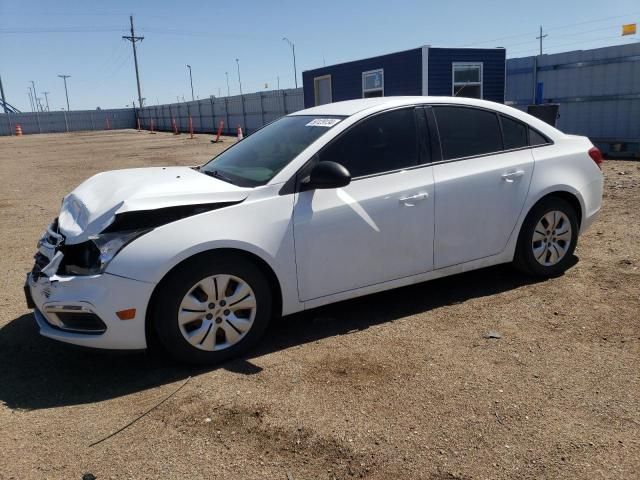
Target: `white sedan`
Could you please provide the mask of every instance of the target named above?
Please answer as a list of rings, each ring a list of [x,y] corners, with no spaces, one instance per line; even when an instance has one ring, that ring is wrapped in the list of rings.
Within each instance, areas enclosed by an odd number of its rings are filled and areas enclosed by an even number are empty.
[[[142,168],[103,172],[87,180],[64,198],[61,212],[39,242],[35,266],[24,289],[42,335],[68,343],[104,349],[145,349],[152,336],[176,359],[194,363],[218,362],[242,354],[259,340],[272,317],[492,265],[511,262],[528,275],[557,276],[570,266],[578,235],[592,223],[601,207],[603,183],[600,153],[587,138],[568,135],[524,113],[504,105],[472,99],[444,97],[387,97],[339,102],[296,112],[265,126],[200,167]]]

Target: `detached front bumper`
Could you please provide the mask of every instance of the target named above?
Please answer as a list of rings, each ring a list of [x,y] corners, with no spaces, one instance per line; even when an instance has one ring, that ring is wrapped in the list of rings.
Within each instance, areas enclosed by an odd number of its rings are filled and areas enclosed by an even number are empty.
[[[29,304],[29,293],[35,308],[34,313],[41,335],[59,341],[87,347],[118,350],[139,349],[146,348],[145,324],[146,310],[155,284],[139,281],[105,273],[100,275],[86,276],[39,276],[37,281],[32,273],[28,275],[25,290]],[[115,312],[136,309],[132,319],[121,320]]]

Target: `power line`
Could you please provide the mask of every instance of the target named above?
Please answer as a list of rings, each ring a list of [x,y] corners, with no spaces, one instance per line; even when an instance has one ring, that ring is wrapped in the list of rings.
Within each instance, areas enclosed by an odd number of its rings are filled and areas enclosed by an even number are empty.
[[[613,36],[601,37],[589,40],[587,39],[583,39],[571,42],[560,43],[560,44],[547,45],[547,54],[552,53],[560,53],[558,52],[549,52],[552,50],[563,47],[568,46],[579,44],[583,45],[589,43],[596,42],[600,42],[604,40],[612,40],[616,39],[621,40],[621,37],[618,35]],[[521,56],[529,56],[534,54],[522,55],[527,52],[531,52],[531,48],[518,50],[514,52],[510,52],[510,55]],[[509,58],[514,58],[513,56]],[[605,45],[601,46],[604,47]]]
[[[4,29],[0,29],[0,35],[7,34],[28,34],[51,33],[98,33],[121,32],[127,31],[121,27],[117,28],[94,26],[95,27],[87,26],[85,27],[46,27],[15,29],[16,28]]]
[[[546,28],[547,33],[562,29],[600,22],[614,19],[631,17],[640,13],[640,12],[633,12],[626,14],[599,18],[581,22],[556,26],[552,26],[551,28]],[[491,39],[472,42],[461,45],[457,45],[457,47],[474,47],[480,45],[511,39],[531,36],[538,32],[527,32],[525,33],[517,34]],[[511,44],[510,47],[528,42],[523,42],[518,44]],[[509,44],[505,45],[509,47]]]

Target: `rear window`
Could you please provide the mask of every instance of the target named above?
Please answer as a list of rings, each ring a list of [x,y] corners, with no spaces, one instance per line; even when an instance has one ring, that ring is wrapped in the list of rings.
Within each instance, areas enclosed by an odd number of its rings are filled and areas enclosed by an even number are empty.
[[[497,114],[484,110],[464,107],[436,106],[434,107],[441,143],[443,158],[445,160],[474,156],[501,151],[502,147],[502,139]]]

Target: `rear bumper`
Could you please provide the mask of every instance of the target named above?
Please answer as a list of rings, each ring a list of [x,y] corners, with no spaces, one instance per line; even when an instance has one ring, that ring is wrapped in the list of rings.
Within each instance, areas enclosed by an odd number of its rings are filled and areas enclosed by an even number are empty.
[[[602,205],[604,182],[604,177],[600,175],[600,178],[588,184],[580,190],[583,194],[584,206],[584,212],[580,228],[580,233],[584,233],[594,222],[597,218],[600,212]]]
[[[88,276],[63,276],[41,277],[36,281],[30,273],[27,278],[26,292],[28,303],[30,295],[34,306],[34,314],[41,335],[59,341],[85,347],[115,350],[138,350],[146,348],[145,321],[147,305],[156,284],[138,281],[105,273],[100,275]],[[76,312],[80,311],[95,315],[99,318],[104,328],[92,331],[77,331],[62,324],[56,313],[61,311]],[[120,320],[115,312],[132,308],[136,309],[135,317],[130,320]]]

